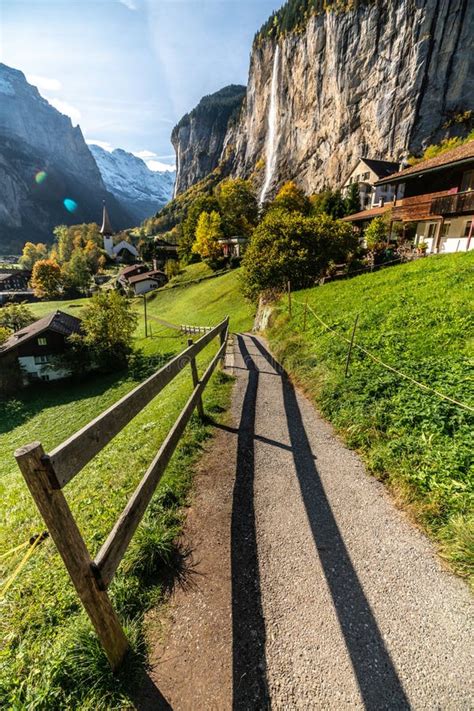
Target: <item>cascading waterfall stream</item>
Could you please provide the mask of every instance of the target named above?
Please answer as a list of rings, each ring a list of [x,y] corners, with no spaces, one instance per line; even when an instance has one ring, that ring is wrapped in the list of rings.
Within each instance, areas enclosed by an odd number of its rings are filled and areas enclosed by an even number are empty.
[[[178,184],[180,169],[180,145],[178,142],[177,157],[177,162],[175,180],[174,188],[173,193],[173,199],[177,197]]]
[[[278,108],[278,80],[280,48],[278,44],[274,56],[273,64],[268,121],[268,130],[265,151],[265,180],[259,198],[259,205],[263,204],[272,181],[276,166],[277,160],[278,144],[279,142],[277,132]]]

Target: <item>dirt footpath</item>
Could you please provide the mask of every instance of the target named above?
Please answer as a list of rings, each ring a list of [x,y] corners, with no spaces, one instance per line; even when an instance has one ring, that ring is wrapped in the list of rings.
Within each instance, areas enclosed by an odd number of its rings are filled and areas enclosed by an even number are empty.
[[[192,548],[193,567],[186,586],[175,591],[169,605],[163,644],[152,639],[152,678],[168,705],[142,704],[142,708],[171,708],[177,711],[280,709],[319,709],[339,711],[347,709],[473,709],[473,600],[465,584],[443,569],[429,541],[395,508],[383,486],[369,476],[357,454],[345,448],[307,400],[297,392],[272,359],[263,341],[248,333],[235,338],[229,365],[236,376],[230,426],[220,428],[202,462],[185,532],[185,544]]]

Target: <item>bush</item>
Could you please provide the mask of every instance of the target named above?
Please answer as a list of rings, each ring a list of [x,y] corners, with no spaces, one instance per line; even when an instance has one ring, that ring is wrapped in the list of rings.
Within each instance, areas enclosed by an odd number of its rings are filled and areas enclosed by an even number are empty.
[[[294,289],[311,285],[325,270],[331,262],[346,262],[357,248],[358,239],[350,225],[323,215],[316,217],[306,217],[298,213],[291,213],[271,210],[255,231],[243,259],[243,284],[244,294],[255,300],[261,291],[274,288],[284,288],[288,280]]]

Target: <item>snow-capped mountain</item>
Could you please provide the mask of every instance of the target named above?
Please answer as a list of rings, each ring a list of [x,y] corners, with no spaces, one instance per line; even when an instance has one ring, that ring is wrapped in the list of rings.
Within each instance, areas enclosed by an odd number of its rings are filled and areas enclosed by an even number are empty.
[[[144,161],[136,156],[121,149],[116,149],[110,152],[95,144],[90,144],[89,147],[98,166],[103,180],[107,188],[124,207],[135,219],[137,223],[154,214],[166,204],[172,197],[175,176],[175,172],[156,172],[149,169]]]

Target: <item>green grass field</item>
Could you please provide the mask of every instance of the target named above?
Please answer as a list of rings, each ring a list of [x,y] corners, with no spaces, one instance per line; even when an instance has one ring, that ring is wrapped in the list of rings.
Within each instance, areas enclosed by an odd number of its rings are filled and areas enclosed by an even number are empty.
[[[474,573],[474,426],[473,413],[428,393],[379,365],[358,350],[354,350],[348,378],[344,374],[348,344],[326,329],[308,312],[306,333],[302,331],[305,298],[320,317],[340,334],[349,338],[357,313],[359,317],[355,341],[393,367],[461,402],[474,407],[474,382],[472,375],[474,348],[474,252],[428,258],[293,294],[293,318],[289,319],[286,299],[279,302],[276,319],[268,333],[272,348],[287,369],[315,401],[325,416],[332,421],[349,444],[360,451],[374,474],[386,482],[437,541],[441,551],[458,573],[468,577]]]
[[[0,707],[5,708],[92,709],[129,708],[133,694],[132,661],[118,680],[113,678],[52,542],[48,540],[39,547],[2,601],[1,636],[5,643],[0,656]],[[82,382],[52,383],[30,389],[0,407],[0,491],[3,509],[0,524],[0,555],[45,529],[13,459],[14,448],[39,438],[47,452],[135,386],[136,382],[123,375],[94,376]],[[136,656],[143,652],[141,625],[143,613],[165,597],[171,569],[176,569],[177,552],[174,543],[183,519],[182,507],[188,502],[193,466],[212,427],[193,418],[130,548],[110,592],[135,645]],[[97,551],[156,452],[191,391],[191,374],[185,370],[153,401],[74,479],[65,492],[92,554]],[[172,322],[213,325],[229,314],[233,328],[250,328],[252,311],[238,291],[235,271],[207,282],[156,294],[149,303],[149,312]],[[146,353],[169,357],[183,348],[187,339],[167,329],[145,340],[142,315],[136,333],[136,345]],[[219,373],[212,378],[204,396],[205,410],[213,418],[223,417],[230,393],[230,379]],[[0,573],[5,581],[25,551],[0,560]],[[69,311],[69,302],[33,304],[37,316],[58,308]],[[212,343],[198,359],[202,370],[217,346]],[[138,313],[143,314],[142,304],[137,304]]]

